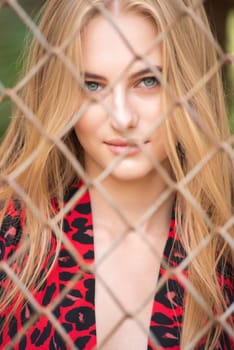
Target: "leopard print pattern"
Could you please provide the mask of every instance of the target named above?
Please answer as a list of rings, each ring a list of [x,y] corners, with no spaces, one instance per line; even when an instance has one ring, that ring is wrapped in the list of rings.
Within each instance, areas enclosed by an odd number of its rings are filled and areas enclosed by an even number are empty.
[[[60,252],[52,271],[46,281],[34,295],[37,302],[42,306],[53,307],[53,314],[70,338],[75,349],[86,350],[94,349],[96,345],[96,332],[94,294],[95,290],[95,276],[83,268],[83,264],[78,264],[64,244],[62,244]],[[69,347],[56,329],[45,315],[37,315],[32,305],[29,302],[17,309],[12,319],[4,326],[0,335],[0,349],[6,349],[23,350],[32,350],[36,349],[47,350],[68,350]],[[180,350],[180,338],[183,318],[184,288],[182,284],[175,276],[171,276],[155,294],[150,325],[150,334],[148,344],[148,350],[165,349]],[[86,264],[94,263],[94,243],[92,225],[92,217],[89,193],[87,191],[75,206],[65,215],[63,223],[63,230],[66,236]],[[0,261],[6,261],[16,250],[20,243],[24,221],[24,217],[18,202],[11,202],[3,221],[0,233]],[[174,212],[173,210],[169,232],[158,279],[160,281],[166,273],[167,267],[176,267],[183,261],[186,255],[181,243],[176,234]],[[225,298],[231,303],[233,299],[233,277],[229,274],[219,276],[220,281],[224,287]],[[22,328],[33,316],[37,316],[34,322],[24,335],[14,345],[10,342]],[[234,345],[228,337],[224,331],[217,349],[228,350],[234,349]],[[78,273],[80,278],[75,282],[62,299],[54,307],[53,304],[64,289]],[[44,267],[46,269],[54,255],[56,247],[56,241],[52,237],[51,250]],[[83,184],[79,182],[67,194],[64,200],[65,204]],[[6,275],[0,271],[0,293],[6,290]],[[0,327],[3,325],[11,306],[0,315]],[[55,199],[53,203],[56,208],[58,204]],[[203,349],[202,343],[199,349]]]

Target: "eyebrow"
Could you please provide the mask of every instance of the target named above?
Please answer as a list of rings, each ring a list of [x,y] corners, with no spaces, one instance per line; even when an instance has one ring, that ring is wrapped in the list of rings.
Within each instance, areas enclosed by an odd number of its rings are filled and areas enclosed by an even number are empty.
[[[133,79],[146,74],[154,74],[153,70],[158,71],[161,73],[162,72],[162,68],[161,66],[153,65],[152,64],[152,68],[148,67],[137,72],[131,75],[132,80]]]
[[[153,70],[159,71],[161,74],[162,70],[162,67],[157,65],[153,65],[152,68],[148,67],[139,71],[135,73],[130,76],[131,79],[134,79],[145,74],[154,74]],[[88,79],[101,80],[105,80],[107,79],[103,76],[89,72],[85,72],[81,75],[83,75],[84,79]]]

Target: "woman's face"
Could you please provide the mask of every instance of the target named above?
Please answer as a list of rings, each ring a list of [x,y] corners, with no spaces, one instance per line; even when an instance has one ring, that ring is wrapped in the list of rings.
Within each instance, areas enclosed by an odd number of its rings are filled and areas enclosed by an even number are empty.
[[[118,155],[126,151],[128,146],[131,145],[125,157],[112,169],[111,176],[121,180],[132,180],[156,175],[155,169],[150,159],[145,155],[144,150],[154,159],[168,166],[168,162],[162,139],[162,131],[158,128],[149,135],[152,126],[161,116],[161,87],[159,82],[145,62],[138,60],[126,70],[129,64],[134,58],[133,54],[126,44],[110,23],[101,16],[97,16],[89,22],[82,35],[82,58],[86,90],[83,94],[81,105],[89,96],[99,98],[106,107],[96,101],[92,102],[75,126],[75,132],[84,150],[85,166],[86,170],[91,177],[97,176],[113,162]],[[157,34],[154,26],[149,20],[140,15],[128,13],[115,16],[116,23],[136,53],[144,55],[151,65],[160,70],[162,69],[162,54],[160,46],[156,46],[147,55],[146,52],[155,40]],[[133,142],[144,139],[143,151]],[[105,92],[109,84],[115,84],[109,93]],[[125,70],[124,75],[120,78]]]

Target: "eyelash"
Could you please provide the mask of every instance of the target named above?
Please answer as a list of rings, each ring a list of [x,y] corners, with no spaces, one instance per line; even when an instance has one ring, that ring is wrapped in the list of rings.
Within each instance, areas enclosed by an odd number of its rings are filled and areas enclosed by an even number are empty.
[[[160,85],[160,83],[156,77],[154,76],[149,76],[147,77],[146,77],[140,80],[137,84],[137,86],[143,82],[147,81],[148,80],[154,80],[154,82],[153,86],[143,86],[150,89],[155,87],[159,85]]]
[[[89,85],[90,87],[93,83],[94,84],[100,87],[101,86],[100,83],[98,83],[94,81],[85,81],[84,83],[86,90],[89,90],[87,91],[92,93],[93,92],[97,92],[97,90],[93,90],[89,89]]]
[[[100,83],[93,81],[85,81],[84,84],[88,92],[94,93],[99,91],[99,88],[102,88],[102,85]],[[150,77],[145,77],[141,79],[137,82],[136,87],[139,86],[140,86],[140,84],[148,80],[154,80],[154,82],[153,86],[144,86],[146,85],[142,86],[147,89],[154,89],[152,88],[156,87],[161,84],[155,76],[148,76]],[[97,87],[98,88],[94,90],[90,89],[91,84],[92,85],[96,85]]]

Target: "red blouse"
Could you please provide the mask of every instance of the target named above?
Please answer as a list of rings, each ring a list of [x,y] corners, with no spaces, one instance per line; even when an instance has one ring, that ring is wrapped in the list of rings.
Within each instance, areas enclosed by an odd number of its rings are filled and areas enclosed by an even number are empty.
[[[22,307],[17,309],[8,326],[4,327],[0,337],[0,349],[4,349],[9,343],[9,349],[28,350],[38,349],[51,350],[83,349],[87,350],[94,349],[96,345],[95,307],[95,275],[86,271],[74,261],[66,246],[62,245],[59,256],[48,279],[34,295],[37,302],[43,306],[50,306],[74,277],[79,273],[81,277],[53,308],[53,315],[70,339],[70,345],[64,340],[48,318],[44,315],[37,316],[33,306],[29,303]],[[150,325],[150,333],[147,350],[160,349],[154,344],[160,344],[162,349],[180,350],[180,336],[183,316],[184,294],[184,288],[181,282],[175,277],[170,277],[160,290],[155,294]],[[94,262],[94,245],[92,225],[92,217],[89,194],[87,191],[80,200],[64,218],[63,229],[67,237],[86,263],[89,264]],[[17,248],[22,234],[23,220],[19,204],[15,201],[9,208],[2,225],[0,233],[0,260],[7,260]],[[164,251],[163,260],[169,267],[177,267],[185,257],[185,252],[175,232],[174,210],[173,209],[167,241]],[[227,301],[231,304],[234,299],[233,276],[230,268],[230,273],[218,276],[222,280],[223,290]],[[234,340],[223,330],[217,349],[228,350],[234,349]],[[29,320],[34,315],[36,320],[14,345],[10,343],[12,339]],[[65,203],[70,199],[81,185],[81,182],[71,188],[65,199]],[[5,287],[5,274],[0,271],[0,293]],[[48,257],[48,264],[55,251],[55,240],[51,246],[51,251]],[[166,272],[161,263],[159,275],[159,281]],[[0,315],[0,325],[5,319],[10,309]],[[198,348],[203,349],[202,345]]]

